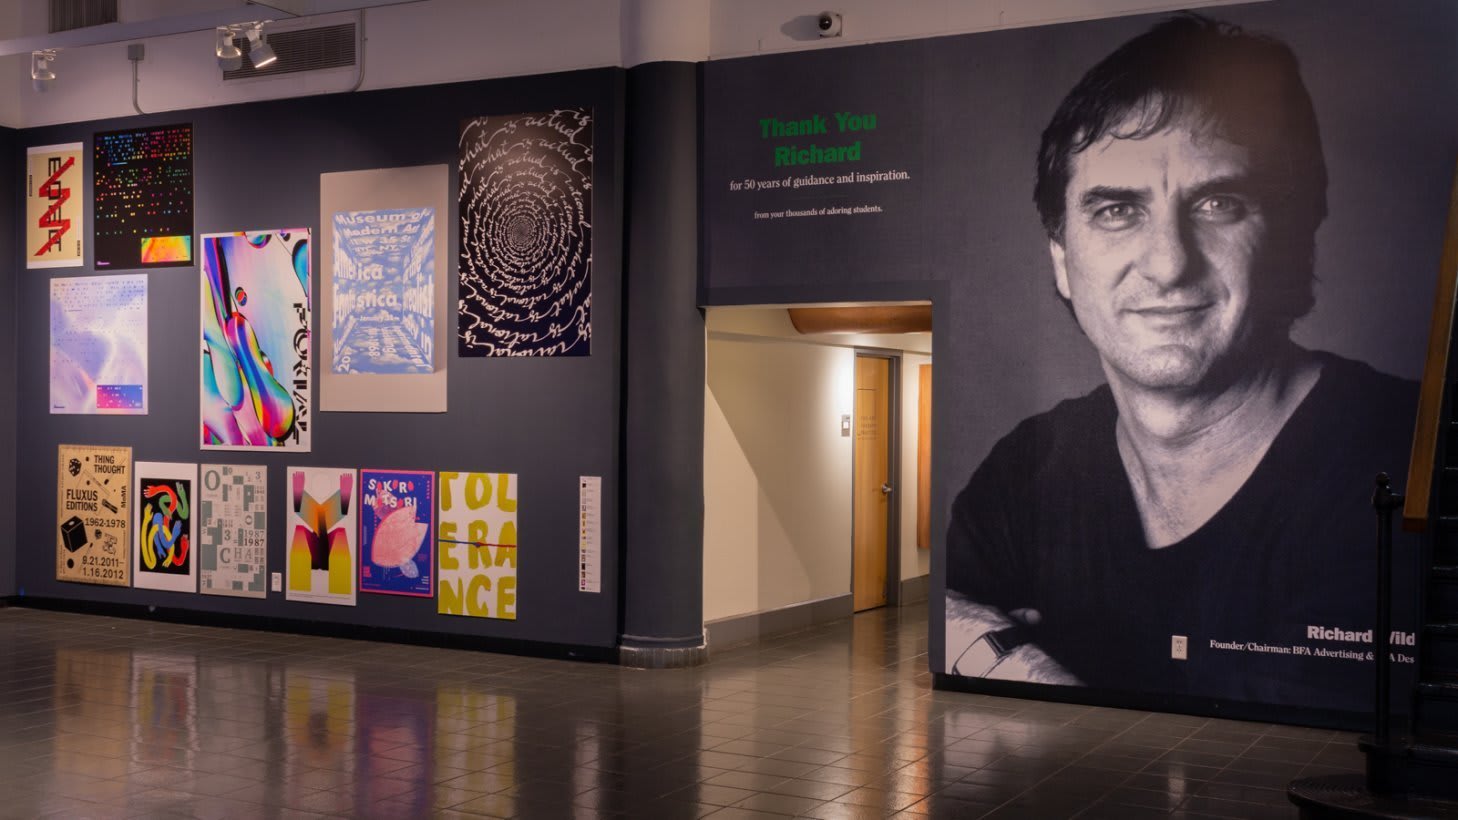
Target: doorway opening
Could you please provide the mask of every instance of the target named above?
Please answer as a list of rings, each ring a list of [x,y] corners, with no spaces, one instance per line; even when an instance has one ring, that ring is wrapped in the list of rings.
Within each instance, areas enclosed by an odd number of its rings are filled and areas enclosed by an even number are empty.
[[[706,322],[704,615],[712,646],[720,647],[846,617],[859,610],[925,602],[929,568],[929,538],[919,537],[919,519],[930,514],[929,449],[917,445],[930,434],[929,379],[921,380],[932,359],[929,303],[709,308]]]

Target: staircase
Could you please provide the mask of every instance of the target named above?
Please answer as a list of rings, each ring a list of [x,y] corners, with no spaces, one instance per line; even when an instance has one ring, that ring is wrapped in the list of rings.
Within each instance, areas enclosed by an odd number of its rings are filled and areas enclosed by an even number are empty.
[[[1288,798],[1300,808],[1301,818],[1383,818],[1458,817],[1458,353],[1454,344],[1454,314],[1458,291],[1458,178],[1455,174],[1420,396],[1405,497],[1384,505],[1382,489],[1373,499],[1379,515],[1379,530],[1389,529],[1396,503],[1404,503],[1401,516],[1404,530],[1425,533],[1419,590],[1420,631],[1417,637],[1417,684],[1412,688],[1412,720],[1404,733],[1388,733],[1389,715],[1376,715],[1376,731],[1358,742],[1367,759],[1367,776],[1332,776],[1297,780],[1288,787]],[[1385,582],[1390,591],[1392,574],[1411,576],[1415,569],[1398,554]],[[1379,540],[1390,547],[1390,538],[1379,535]],[[1396,603],[1406,609],[1410,600]],[[1399,645],[1394,651],[1413,650]]]

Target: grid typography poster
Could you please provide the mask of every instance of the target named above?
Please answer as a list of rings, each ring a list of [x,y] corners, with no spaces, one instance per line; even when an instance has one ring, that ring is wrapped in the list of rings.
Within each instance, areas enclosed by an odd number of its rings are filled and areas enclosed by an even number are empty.
[[[193,182],[192,125],[175,125],[97,133],[93,140],[94,255],[96,269],[189,266],[193,260]]]
[[[362,496],[360,507],[360,591],[427,597],[433,595],[433,531],[435,507],[435,474],[430,472],[379,470],[360,470],[360,481]]]
[[[438,526],[438,614],[515,620],[517,615],[517,527],[518,507],[517,474],[442,472],[440,476],[440,514]]]
[[[49,406],[52,414],[111,414],[140,415],[148,413],[148,283],[146,274],[85,277],[56,277],[50,282],[50,367]]]
[[[130,447],[120,447],[60,444],[58,448],[56,580],[130,587],[129,537],[132,452]]]
[[[134,469],[135,528],[133,532],[133,578],[135,587],[182,592],[197,592],[196,528],[197,464],[137,462]]]
[[[593,121],[591,109],[568,109],[541,113],[473,118],[463,121],[459,141],[459,211],[460,229],[458,347],[460,356],[587,356],[591,341],[591,203],[593,187]]]
[[[358,490],[355,471],[351,469],[290,467],[287,471],[286,559],[287,563],[286,600],[353,606],[356,602],[357,520]]]
[[[198,561],[200,568],[200,592],[207,594],[257,598],[266,598],[267,496],[267,470],[265,466],[203,464],[200,469]]]
[[[209,234],[202,237],[201,294],[201,448],[227,450],[272,449],[303,451],[310,450],[310,232],[306,229]]]
[[[27,165],[25,251],[27,268],[76,267],[83,264],[84,200],[82,193],[82,143],[64,144],[27,148]]]

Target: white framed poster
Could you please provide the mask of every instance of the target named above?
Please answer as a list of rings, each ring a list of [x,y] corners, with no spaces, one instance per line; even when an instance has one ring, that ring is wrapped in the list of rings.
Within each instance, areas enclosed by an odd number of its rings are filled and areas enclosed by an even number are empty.
[[[352,606],[356,604],[358,552],[357,548],[358,490],[356,471],[352,469],[292,467],[287,469],[286,562],[286,600]]]
[[[133,507],[137,514],[133,529],[133,587],[183,592],[197,592],[196,529],[197,464],[136,462],[134,466]]]
[[[51,414],[92,414],[145,415],[148,411],[148,283],[146,274],[129,275],[58,277],[50,281],[50,354],[49,405]]]
[[[229,465],[205,464],[201,466],[199,562],[200,566],[200,592],[206,594],[258,598],[266,598],[267,542],[267,468],[260,465]]]

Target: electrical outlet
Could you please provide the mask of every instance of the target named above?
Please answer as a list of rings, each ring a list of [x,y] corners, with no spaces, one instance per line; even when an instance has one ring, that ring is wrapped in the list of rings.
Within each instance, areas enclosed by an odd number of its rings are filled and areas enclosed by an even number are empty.
[[[271,588],[273,592],[280,592],[282,589],[282,574],[278,572],[271,573]]]
[[[1188,640],[1187,636],[1177,635],[1171,635],[1171,659],[1188,660]]]

